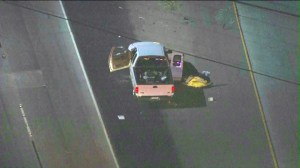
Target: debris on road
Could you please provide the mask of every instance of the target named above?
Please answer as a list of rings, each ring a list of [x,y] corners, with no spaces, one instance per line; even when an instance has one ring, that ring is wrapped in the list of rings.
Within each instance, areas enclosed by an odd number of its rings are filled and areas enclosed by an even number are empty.
[[[125,116],[123,115],[118,115],[118,119],[121,120],[125,120]]]
[[[208,100],[209,101],[211,102],[215,100],[214,99],[213,97],[209,97]]]
[[[199,88],[201,88],[206,87],[211,85],[212,83],[210,79],[210,72],[208,71],[203,71],[198,75],[193,75],[187,76],[189,77],[185,80],[184,84],[190,87]]]
[[[198,88],[202,88],[210,85],[211,83],[211,82],[199,76],[195,76],[191,75],[186,79],[184,84],[190,87]]]

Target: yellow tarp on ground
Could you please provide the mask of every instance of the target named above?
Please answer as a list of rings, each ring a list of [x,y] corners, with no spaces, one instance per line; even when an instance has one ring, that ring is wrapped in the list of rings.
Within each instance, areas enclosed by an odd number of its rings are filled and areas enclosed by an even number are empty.
[[[192,76],[192,75],[188,77],[185,82],[186,85],[192,87],[199,88],[207,86],[211,84],[210,82],[198,76]]]

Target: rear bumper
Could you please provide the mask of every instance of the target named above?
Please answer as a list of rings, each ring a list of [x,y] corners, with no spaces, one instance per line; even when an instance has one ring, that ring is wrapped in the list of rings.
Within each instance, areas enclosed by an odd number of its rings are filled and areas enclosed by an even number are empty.
[[[166,101],[171,100],[173,96],[136,96],[138,100],[145,101]]]

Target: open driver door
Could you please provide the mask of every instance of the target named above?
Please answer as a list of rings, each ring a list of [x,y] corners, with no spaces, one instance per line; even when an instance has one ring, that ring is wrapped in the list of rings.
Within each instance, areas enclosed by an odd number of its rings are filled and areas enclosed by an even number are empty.
[[[127,68],[130,66],[130,61],[132,56],[131,52],[122,46],[118,46],[120,47],[112,47],[111,51],[110,52],[108,61],[109,67],[110,72],[111,72]]]

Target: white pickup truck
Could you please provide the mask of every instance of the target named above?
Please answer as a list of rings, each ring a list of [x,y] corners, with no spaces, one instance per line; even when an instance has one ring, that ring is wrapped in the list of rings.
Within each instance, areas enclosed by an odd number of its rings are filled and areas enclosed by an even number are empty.
[[[109,66],[110,72],[123,69],[129,67],[130,75],[133,88],[133,93],[137,98],[151,100],[158,100],[169,99],[173,96],[175,91],[174,80],[181,80],[182,76],[183,64],[183,54],[178,52],[174,52],[170,50],[166,50],[162,44],[155,42],[137,42],[129,45],[128,50],[123,47],[112,47],[109,57]]]

